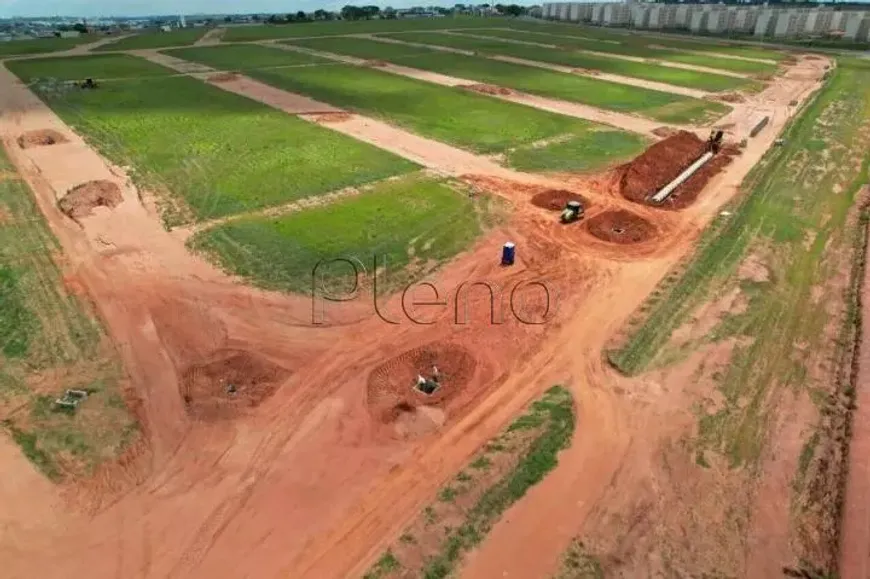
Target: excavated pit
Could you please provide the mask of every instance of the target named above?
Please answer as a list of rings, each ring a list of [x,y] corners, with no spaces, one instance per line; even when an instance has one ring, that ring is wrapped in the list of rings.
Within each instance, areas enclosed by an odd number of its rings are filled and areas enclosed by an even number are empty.
[[[320,123],[333,123],[342,122],[352,119],[352,113],[342,112],[329,112],[327,113],[318,113],[310,116],[314,121]]]
[[[642,204],[649,204],[649,198],[677,177],[707,151],[707,143],[689,131],[679,131],[674,134],[654,144],[633,160],[616,168],[614,173],[617,193],[629,201]],[[669,209],[681,209],[691,204],[710,179],[727,165],[735,155],[740,154],[739,148],[729,145],[724,145],[716,156],[671,194],[665,202],[654,206]]]
[[[20,148],[24,149],[65,143],[69,140],[63,135],[56,131],[48,129],[27,132],[18,137],[17,141]]]
[[[81,218],[91,215],[94,208],[99,207],[115,208],[123,199],[118,185],[110,181],[98,180],[87,182],[79,185],[70,190],[67,194],[58,201],[58,208],[69,217],[77,221]]]
[[[537,207],[550,211],[562,211],[569,201],[579,201],[586,208],[591,207],[588,199],[576,193],[570,191],[553,189],[554,190],[546,190],[536,194],[531,199],[531,203]]]
[[[194,417],[205,420],[231,418],[240,414],[246,409],[256,407],[275,393],[280,385],[293,373],[252,352],[233,350],[220,350],[207,361],[189,366],[181,375],[180,389],[188,413]]]
[[[476,368],[476,360],[465,347],[444,342],[435,342],[425,346],[407,351],[375,368],[370,374],[367,381],[367,405],[372,416],[378,424],[386,427],[401,438],[411,438],[421,436],[438,428],[444,423],[450,402],[468,386]],[[428,395],[417,388],[418,376],[430,377],[435,366],[439,371],[438,388]]]
[[[656,228],[651,222],[627,210],[615,210],[601,213],[588,219],[586,226],[590,234],[606,242],[620,244],[638,244],[653,238],[656,234]]]
[[[477,84],[462,85],[462,88],[483,94],[507,96],[513,94],[513,91],[504,87],[480,83],[475,83]]]

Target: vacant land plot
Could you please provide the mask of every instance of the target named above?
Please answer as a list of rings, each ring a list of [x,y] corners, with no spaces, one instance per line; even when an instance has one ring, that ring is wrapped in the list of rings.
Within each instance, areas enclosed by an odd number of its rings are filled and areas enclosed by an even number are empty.
[[[24,40],[5,42],[0,42],[0,58],[9,56],[39,54],[67,50],[71,49],[79,45],[97,41],[101,37],[94,35],[84,35],[77,38],[52,38],[29,40]]]
[[[744,79],[642,63],[572,51],[519,44],[495,38],[489,40],[467,36],[451,35],[434,32],[420,32],[387,35],[395,39],[457,48],[490,55],[501,55],[604,72],[691,88],[715,92],[740,89],[757,90],[762,86],[758,82]]]
[[[299,292],[311,292],[313,271],[319,262],[336,258],[357,259],[367,268],[373,271],[373,259],[377,256],[379,265],[387,265],[387,272],[378,282],[385,290],[423,277],[470,244],[478,236],[494,214],[488,198],[475,199],[447,183],[417,174],[375,184],[358,196],[336,203],[278,217],[257,217],[243,218],[199,233],[190,240],[191,248],[203,252],[230,273],[241,276],[254,285],[271,289]],[[317,268],[318,287],[353,286],[353,271],[345,262]]]
[[[516,420],[497,438],[493,440],[447,485],[442,488],[433,503],[426,507],[370,569],[363,579],[380,579],[404,577],[424,577],[428,579],[439,579],[454,576],[466,555],[481,543],[506,510],[558,464],[558,452],[569,445],[574,428],[574,412],[572,396],[565,388],[557,386],[552,388],[523,415]]]
[[[229,27],[223,38],[224,41],[245,41],[292,37],[321,36],[389,32],[408,30],[423,30],[465,28],[480,28],[499,25],[505,22],[500,19],[479,18],[458,16],[449,18],[424,18],[413,20],[373,20],[305,23],[304,24],[255,26],[247,27]]]
[[[583,37],[571,36],[564,33],[555,33],[537,32],[526,30],[520,31],[495,29],[489,30],[474,31],[474,35],[481,35],[530,42],[535,42],[570,48],[609,53],[620,55],[702,66],[747,74],[773,74],[776,70],[775,64],[691,53],[670,49],[650,47],[649,40],[638,41],[628,37],[619,43],[605,42]]]
[[[29,83],[36,79],[81,80],[87,78],[102,79],[139,78],[166,76],[173,75],[173,71],[140,58],[123,54],[103,54],[98,55],[75,57],[54,57],[5,62],[6,67],[25,82]]]
[[[139,34],[111,43],[97,47],[95,51],[105,51],[160,48],[165,47],[192,45],[208,32],[208,28],[191,28],[164,32],[156,31]]]
[[[620,131],[606,131],[602,130],[589,132],[541,147],[532,145],[511,150],[506,156],[507,164],[519,170],[532,172],[555,171],[581,172],[599,169],[604,166],[633,158],[643,151],[647,143],[628,133]]]
[[[194,47],[166,51],[166,53],[178,58],[200,63],[218,69],[228,71],[242,71],[254,68],[262,68],[316,64],[328,64],[333,61],[319,57],[302,53],[265,47],[260,45],[251,45],[239,44],[210,47]]]
[[[786,53],[775,49],[730,42],[720,38],[682,37],[678,34],[659,34],[635,30],[609,30],[601,27],[573,24],[563,24],[552,22],[514,21],[509,24],[509,28],[524,30],[581,36],[613,43],[660,46],[675,49],[724,54],[749,58],[778,61],[788,57]]]
[[[274,86],[312,97],[318,100],[393,123],[418,134],[480,153],[498,153],[517,146],[527,145],[558,136],[577,135],[604,128],[593,123],[471,93],[462,89],[445,87],[368,68],[348,65],[275,69],[260,69],[248,71],[249,75]]]
[[[800,505],[796,527],[801,543],[796,553],[817,565],[830,566],[830,561],[811,560],[819,555],[836,553],[836,530],[838,515],[838,469],[843,468],[841,443],[846,439],[843,412],[848,412],[849,388],[838,376],[856,324],[854,296],[848,280],[856,250],[857,213],[849,214],[860,188],[867,183],[870,139],[870,66],[859,60],[843,59],[820,95],[785,134],[785,147],[774,149],[748,179],[749,193],[732,215],[717,222],[681,275],[674,274],[644,308],[650,311],[623,348],[611,354],[611,360],[624,371],[633,374],[684,359],[709,344],[735,343],[731,358],[716,371],[717,402],[699,410],[696,446],[699,465],[708,466],[707,457],[723,455],[731,466],[755,469],[766,448],[771,429],[789,418],[779,412],[778,404],[802,397],[810,399],[826,419],[811,423],[800,431],[804,448],[791,484],[793,505]]]
[[[185,76],[143,81],[135,80],[106,83],[97,90],[79,90],[41,95],[56,112],[97,146],[108,157],[119,164],[133,166],[137,180],[156,193],[169,192],[163,200],[164,219],[170,225],[222,216],[272,206],[413,170],[415,165],[379,149]],[[19,63],[26,73],[27,62]]]
[[[17,178],[0,149],[0,426],[18,444],[26,456],[51,479],[58,480],[70,475],[87,475],[102,461],[117,457],[138,435],[137,423],[128,412],[122,393],[122,369],[99,324],[85,305],[70,290],[72,278],[64,278],[52,258],[60,253],[58,245],[45,223],[25,183]],[[58,410],[53,403],[68,389],[88,390],[89,396],[74,413]]]
[[[480,57],[446,53],[432,49],[410,47],[360,38],[335,38],[298,40],[291,43],[309,48],[364,58],[385,60],[407,66],[501,86],[539,95],[621,112],[634,112],[659,121],[671,123],[703,124],[720,117],[731,109],[723,104],[625,85],[581,76],[565,74],[535,67],[491,60]]]

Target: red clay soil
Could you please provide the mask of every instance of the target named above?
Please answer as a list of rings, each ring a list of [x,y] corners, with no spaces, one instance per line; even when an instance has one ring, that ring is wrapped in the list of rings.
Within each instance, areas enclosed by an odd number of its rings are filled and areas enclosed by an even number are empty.
[[[718,154],[681,185],[673,191],[671,195],[659,206],[668,209],[682,209],[691,205],[696,199],[708,182],[731,162],[735,156],[741,154],[741,150],[737,146],[730,145],[722,148]]]
[[[213,74],[208,77],[208,81],[215,82],[228,82],[236,80],[239,78],[239,74],[234,72],[222,72],[224,73]]]
[[[655,135],[664,138],[670,137],[677,133],[678,129],[670,127],[663,126],[655,129],[651,132]]]
[[[580,201],[584,208],[588,208],[590,204],[587,199],[580,195],[571,191],[570,190],[546,190],[537,194],[532,197],[531,202],[535,206],[552,211],[559,211],[563,210],[569,201]]]
[[[470,84],[468,85],[463,85],[462,88],[485,94],[506,96],[514,93],[508,88],[487,84]]]
[[[592,69],[580,68],[573,68],[572,71],[579,74],[591,76],[596,76],[600,75],[600,71]]]
[[[616,168],[618,179],[618,191],[625,199],[638,203],[646,203],[647,198],[677,177],[684,170],[705,152],[706,143],[694,134],[687,131],[680,131],[675,134],[651,146],[643,153],[631,161]]]
[[[420,411],[422,407],[445,409],[453,398],[457,397],[470,382],[476,367],[476,360],[464,347],[444,342],[434,342],[422,347],[407,351],[375,368],[369,375],[367,383],[367,404],[372,417],[380,424],[390,426]],[[415,388],[418,376],[430,378],[436,365],[439,372],[439,388],[429,396]]]
[[[24,133],[18,139],[18,145],[23,149],[41,146],[53,145],[68,142],[68,139],[57,131],[47,130],[37,130]]]
[[[218,419],[231,418],[243,412],[245,408],[255,407],[274,394],[280,385],[290,377],[291,372],[251,352],[231,350],[223,350],[218,352],[209,361],[188,367],[182,374],[179,387],[188,412],[192,416],[202,419]]]
[[[737,103],[741,103],[745,101],[745,97],[738,93],[724,93],[717,95],[717,99],[724,102]]]
[[[343,112],[332,112],[328,113],[320,113],[312,116],[315,121],[321,123],[342,122],[351,119],[353,115],[351,113]]]
[[[98,180],[84,183],[73,188],[62,198],[58,202],[58,206],[63,213],[75,220],[90,215],[95,207],[105,207],[112,208],[118,205],[122,200],[121,192],[117,184],[109,181]]]
[[[589,219],[586,223],[589,232],[594,236],[608,242],[620,244],[633,244],[640,243],[654,237],[656,230],[655,226],[645,219],[629,211],[623,210],[615,210],[601,213]]]
[[[366,61],[366,65],[373,67],[384,67],[389,65],[391,64],[387,62],[382,60],[371,59]]]

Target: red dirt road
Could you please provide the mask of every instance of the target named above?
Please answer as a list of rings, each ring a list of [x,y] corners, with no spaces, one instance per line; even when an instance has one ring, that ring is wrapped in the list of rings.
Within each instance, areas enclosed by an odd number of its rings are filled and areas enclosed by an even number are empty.
[[[665,212],[628,203],[594,187],[589,180],[528,179],[533,183],[575,191],[591,198],[590,215],[625,207],[656,224],[658,235],[646,242],[622,247],[595,239],[580,227],[560,226],[551,212],[532,206],[528,187],[508,182],[514,172],[467,176],[476,187],[505,197],[515,209],[511,221],[456,258],[433,281],[450,304],[467,299],[470,323],[457,325],[453,308],[414,311],[419,318],[436,322],[422,327],[400,317],[400,295],[381,301],[380,309],[395,325],[376,318],[369,300],[323,305],[323,324],[311,325],[312,303],[303,298],[253,290],[236,283],[186,251],[143,206],[124,172],[106,163],[31,94],[3,70],[0,83],[11,88],[0,96],[0,135],[15,165],[29,183],[81,282],[98,307],[139,396],[136,402],[147,439],[119,464],[107,466],[92,479],[56,489],[41,480],[23,459],[0,443],[0,467],[20,473],[0,483],[3,530],[0,552],[5,577],[346,577],[361,574],[389,541],[459,467],[533,398],[557,381],[570,385],[579,405],[578,427],[573,446],[560,457],[560,466],[506,515],[467,565],[467,576],[545,577],[592,508],[614,484],[630,493],[643,461],[622,461],[643,423],[615,395],[618,380],[603,366],[600,349],[673,264],[690,249],[701,228],[736,191],[734,185],[763,152],[786,120],[786,107],[742,157],[714,180],[696,204],[681,212]],[[444,406],[444,426],[420,438],[405,441],[382,429],[370,411],[367,384],[370,373],[403,351],[447,341],[474,355],[473,375],[459,397]],[[255,352],[264,367],[280,366],[292,374],[270,397],[228,419],[209,420],[194,416],[186,409],[179,378],[193,365],[208,365],[218,352]],[[90,180],[110,180],[121,188],[122,202],[112,209],[99,207],[78,226],[56,209],[57,198],[74,186]],[[508,290],[518,286],[526,304],[501,324],[485,323],[491,306],[486,292],[456,290],[467,281],[491,281]],[[52,128],[70,139],[68,143],[22,150],[15,142],[21,132]],[[518,264],[502,269],[496,259],[506,238],[518,242]],[[544,295],[526,282],[541,279],[558,297],[558,310],[544,315]]]

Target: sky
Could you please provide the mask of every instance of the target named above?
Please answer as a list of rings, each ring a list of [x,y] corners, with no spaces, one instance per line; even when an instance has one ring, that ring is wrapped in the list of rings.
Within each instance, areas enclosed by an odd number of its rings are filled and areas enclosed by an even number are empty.
[[[0,18],[46,16],[70,16],[93,17],[106,16],[136,16],[160,14],[191,14],[202,13],[213,14],[236,13],[289,13],[301,10],[308,12],[321,8],[338,11],[345,4],[375,4],[383,7],[388,5],[397,8],[425,5],[453,6],[458,0],[443,1],[433,0],[396,0],[386,3],[361,0],[345,0],[341,1],[329,0],[244,0],[67,0],[0,0]]]

